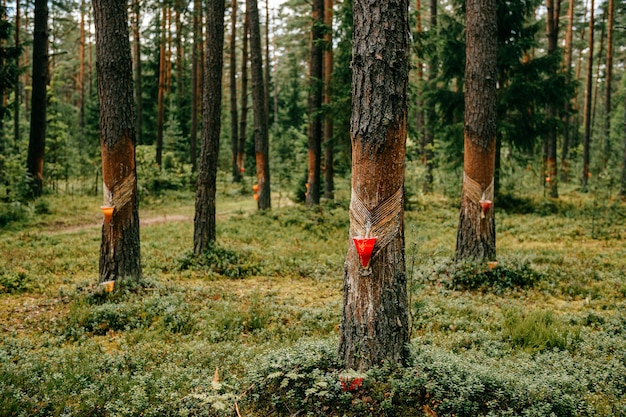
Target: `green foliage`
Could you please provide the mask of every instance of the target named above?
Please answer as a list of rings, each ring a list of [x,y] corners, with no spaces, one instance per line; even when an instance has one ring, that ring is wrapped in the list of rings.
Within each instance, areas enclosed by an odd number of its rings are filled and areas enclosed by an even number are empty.
[[[566,323],[562,323],[551,311],[531,311],[525,314],[515,308],[504,312],[505,319],[502,325],[502,335],[504,339],[514,347],[531,353],[541,351],[552,349],[564,350],[568,348],[573,349],[572,345],[578,338],[577,329],[570,330]]]
[[[528,260],[523,260],[518,263],[499,263],[492,265],[467,261],[458,263],[449,261],[444,262],[437,267],[427,279],[433,280],[450,289],[457,290],[472,290],[500,292],[504,290],[517,288],[522,289],[531,287],[542,280],[543,274],[533,269]]]
[[[179,269],[184,270],[192,268],[203,270],[211,274],[216,274],[231,278],[245,278],[260,273],[262,269],[262,261],[252,254],[252,253],[228,249],[214,243],[209,246],[206,252],[197,257],[192,253],[183,257],[180,262]]]
[[[24,269],[18,269],[10,271],[0,267],[0,294],[5,293],[16,293],[25,292],[33,289],[33,284],[32,279]]]
[[[178,190],[187,188],[192,182],[192,175],[190,166],[179,160],[174,152],[164,152],[162,156],[163,166],[159,167],[156,163],[156,148],[151,145],[136,146],[137,175],[138,179],[138,190],[141,195],[161,194],[165,191],[170,190]]]

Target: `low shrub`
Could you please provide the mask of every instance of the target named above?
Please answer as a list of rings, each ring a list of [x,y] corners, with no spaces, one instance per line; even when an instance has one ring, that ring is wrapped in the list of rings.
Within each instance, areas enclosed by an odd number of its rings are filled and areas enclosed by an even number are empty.
[[[246,277],[259,274],[262,270],[262,261],[250,252],[231,250],[215,244],[209,247],[207,251],[201,255],[197,256],[192,253],[190,253],[182,257],[178,266],[180,270],[195,269],[203,270],[211,274],[216,274],[231,278],[246,278]]]
[[[23,269],[8,270],[0,267],[0,294],[5,293],[16,293],[25,292],[31,290],[33,286],[32,280],[27,271]]]

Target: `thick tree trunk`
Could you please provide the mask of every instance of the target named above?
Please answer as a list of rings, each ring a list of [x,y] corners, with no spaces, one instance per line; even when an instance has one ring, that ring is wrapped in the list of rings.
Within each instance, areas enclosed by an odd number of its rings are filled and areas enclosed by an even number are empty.
[[[236,61],[236,41],[237,19],[237,12],[238,4],[237,0],[232,0],[231,5],[231,27],[229,53],[229,65],[230,69],[229,76],[230,105],[231,125],[231,147],[232,157],[231,161],[233,182],[240,182],[242,178],[241,172],[237,161],[239,137],[238,134],[238,113],[236,76],[237,74]]]
[[[592,96],[593,80],[593,64],[594,42],[594,0],[591,0],[591,6],[589,12],[588,59],[587,64],[585,104],[584,109],[584,125],[583,154],[583,167],[581,181],[581,188],[586,189],[590,174],[590,153],[591,129]]]
[[[377,238],[369,265],[363,266],[354,244],[350,243],[345,263],[343,315],[340,334],[339,355],[344,359],[346,368],[365,370],[382,362],[404,363],[408,357],[408,324],[403,222],[404,182],[406,149],[407,93],[409,62],[408,1],[401,1],[373,3],[364,0],[356,0],[354,4],[353,68],[351,133],[352,147],[352,195],[350,207],[350,237],[366,236]]]
[[[32,180],[31,189],[31,197],[40,197],[43,190],[43,176],[45,147],[47,103],[48,61],[48,7],[47,0],[36,0],[34,14],[33,53],[32,79],[31,112],[30,137],[27,160],[27,168]]]
[[[330,111],[330,106],[332,102],[332,92],[331,88],[333,65],[332,31],[333,9],[333,0],[324,0],[324,24],[325,28],[324,41],[325,48],[323,54],[324,54],[323,67],[324,89],[323,94],[323,103],[326,109],[324,113],[323,130],[324,154],[324,198],[332,200],[334,197],[334,166],[333,117]]]
[[[198,118],[201,108],[202,74],[202,41],[203,37],[202,26],[202,4],[201,0],[194,0],[193,17],[193,36],[194,40],[192,58],[192,66],[191,83],[193,87],[191,97],[191,115],[190,138],[190,158],[193,172],[197,172],[197,144]]]
[[[102,240],[100,252],[100,281],[117,280],[139,280],[142,275],[140,248],[139,223],[135,155],[135,117],[133,97],[132,64],[127,14],[127,4],[125,0],[93,0],[94,19],[96,38],[96,58],[100,112],[101,142],[104,206],[113,206],[114,210],[111,220],[105,219],[102,229]]]
[[[307,182],[308,188],[305,203],[307,207],[318,205],[320,201],[321,157],[322,129],[322,118],[321,110],[323,90],[323,50],[322,43],[324,36],[323,21],[324,23],[324,0],[312,0],[312,21],[309,65],[310,71],[309,78],[308,113],[308,173]]]
[[[202,144],[200,160],[200,166],[196,189],[194,228],[194,254],[199,255],[206,251],[216,238],[216,212],[215,205],[218,153],[221,128],[222,75],[223,67],[224,15],[224,1],[211,1],[208,3],[207,14],[206,60],[204,67]]]
[[[271,209],[269,155],[269,144],[266,109],[265,106],[265,88],[263,76],[263,69],[260,26],[257,0],[247,0],[247,13],[249,18],[252,86],[254,125],[255,151],[258,189],[258,210]]]
[[[239,139],[237,153],[237,165],[243,176],[244,170],[244,166],[245,144],[247,136],[248,101],[248,59],[249,61],[248,51],[249,19],[246,11],[244,19],[242,46],[241,82],[241,109],[239,131]]]
[[[493,186],[496,143],[496,123],[497,37],[496,0],[468,0],[466,4],[465,124],[464,131],[464,172],[459,225],[457,237],[456,252],[457,260],[472,260],[476,261],[495,260],[496,249],[495,218],[493,208],[483,209],[484,201],[493,202],[494,194]]]

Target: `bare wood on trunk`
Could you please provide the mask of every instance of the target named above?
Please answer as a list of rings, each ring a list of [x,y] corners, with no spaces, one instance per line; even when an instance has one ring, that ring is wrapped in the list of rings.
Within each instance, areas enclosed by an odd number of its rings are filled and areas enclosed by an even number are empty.
[[[457,234],[456,253],[456,260],[472,260],[476,261],[495,260],[496,250],[495,218],[493,207],[483,211],[480,200],[493,201],[493,187],[495,163],[497,102],[496,95],[497,72],[496,68],[497,54],[496,0],[467,0],[466,10],[465,122],[464,127],[464,172],[459,225]]]
[[[133,96],[132,64],[126,0],[93,0],[93,5],[96,40],[96,60],[100,109],[101,144],[104,206],[114,206],[112,218],[103,224],[100,254],[100,282],[112,280],[139,280],[142,275],[140,248],[139,223],[135,155],[135,116]]]
[[[365,370],[382,362],[403,363],[408,359],[408,324],[406,278],[404,252],[404,187],[406,144],[407,102],[409,59],[408,53],[409,45],[408,1],[384,2],[374,3],[364,0],[356,0],[353,7],[354,15],[351,139],[352,143],[352,188],[350,232],[351,237],[370,232],[378,238],[369,266],[363,268],[354,244],[350,243],[345,263],[343,315],[341,324],[339,354],[344,359],[346,368]]]

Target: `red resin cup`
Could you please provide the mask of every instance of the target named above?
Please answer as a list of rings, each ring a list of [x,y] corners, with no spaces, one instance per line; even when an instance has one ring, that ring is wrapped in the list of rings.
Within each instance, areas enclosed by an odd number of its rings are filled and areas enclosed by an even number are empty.
[[[357,252],[359,255],[362,264],[364,268],[368,268],[370,260],[375,243],[377,239],[376,237],[370,237],[356,236],[358,237],[353,237],[353,239]]]

